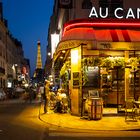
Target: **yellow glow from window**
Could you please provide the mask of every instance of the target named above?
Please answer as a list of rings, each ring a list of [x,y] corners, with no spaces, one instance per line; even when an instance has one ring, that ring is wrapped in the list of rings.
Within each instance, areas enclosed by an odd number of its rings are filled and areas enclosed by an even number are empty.
[[[76,50],[72,50],[71,53],[71,60],[72,64],[78,64],[78,56],[79,58],[78,53],[78,49],[74,49]]]
[[[129,74],[129,78],[132,78],[132,74]]]

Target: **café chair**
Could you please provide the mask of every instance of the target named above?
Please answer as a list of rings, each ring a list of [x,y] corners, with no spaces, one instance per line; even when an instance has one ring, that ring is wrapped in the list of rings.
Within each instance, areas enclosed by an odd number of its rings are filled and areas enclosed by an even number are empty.
[[[140,115],[140,97],[138,97],[138,100],[136,104],[137,106],[137,111],[139,117]]]
[[[133,102],[132,100],[127,100],[125,103],[125,121],[129,120],[127,119],[133,119],[131,120],[137,121],[137,117],[136,119],[137,115],[137,107]]]
[[[68,99],[66,98],[62,98],[62,109],[63,113],[66,113],[68,110]]]

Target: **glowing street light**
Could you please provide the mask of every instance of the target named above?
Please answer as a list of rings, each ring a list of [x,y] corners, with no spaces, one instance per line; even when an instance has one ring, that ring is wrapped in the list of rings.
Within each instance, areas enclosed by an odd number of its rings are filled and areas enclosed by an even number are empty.
[[[59,34],[53,33],[55,34],[51,34],[51,58],[53,58],[53,55],[56,49],[57,45],[58,44],[60,39],[59,38]]]
[[[51,56],[51,54],[52,53],[48,52],[48,56]]]

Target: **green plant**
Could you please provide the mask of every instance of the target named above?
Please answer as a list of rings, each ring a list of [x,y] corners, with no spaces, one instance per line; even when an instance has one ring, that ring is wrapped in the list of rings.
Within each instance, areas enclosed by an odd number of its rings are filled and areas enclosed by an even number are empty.
[[[108,69],[106,70],[111,69],[114,67],[114,62],[112,57],[106,57],[108,58],[103,58],[100,66],[102,67],[106,67]]]
[[[130,65],[132,70],[137,70],[138,68],[139,63],[139,59],[136,57],[133,57],[129,58],[127,63],[129,64],[127,65]]]
[[[86,57],[82,59],[82,62],[84,66],[97,66],[101,64],[101,58],[97,57]]]
[[[71,66],[70,61],[66,61],[62,67],[60,71],[60,78],[61,78],[63,82],[63,86],[66,87],[67,87],[69,79],[69,72],[68,72],[70,68],[70,64]]]
[[[65,76],[65,72],[66,74],[67,72],[70,68],[70,64],[71,66],[70,61],[66,61],[62,67],[60,71],[60,76],[61,78],[64,74]]]
[[[113,69],[115,67],[125,68],[125,58],[123,57],[109,57],[102,59],[101,67],[106,67],[108,69]]]
[[[115,57],[113,61],[114,61],[114,66],[119,66],[117,67],[125,68],[125,64],[126,66],[125,62],[125,58],[123,57]]]
[[[82,83],[83,87],[88,81],[87,72],[87,68],[88,67],[84,66],[82,68]]]

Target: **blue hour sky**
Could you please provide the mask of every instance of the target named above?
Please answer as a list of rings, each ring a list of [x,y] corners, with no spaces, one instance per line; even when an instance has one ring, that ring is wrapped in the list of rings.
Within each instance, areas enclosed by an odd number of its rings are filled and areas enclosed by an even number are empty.
[[[4,18],[8,20],[8,27],[12,35],[16,38],[21,41],[23,46],[24,54],[25,57],[30,59],[31,71],[32,74],[34,70],[35,69],[37,52],[37,41],[40,40],[41,44],[41,52],[43,65],[44,67],[46,56],[46,50],[47,42],[48,28],[50,20],[50,16],[52,15],[54,0],[2,0],[3,4],[3,12]]]

